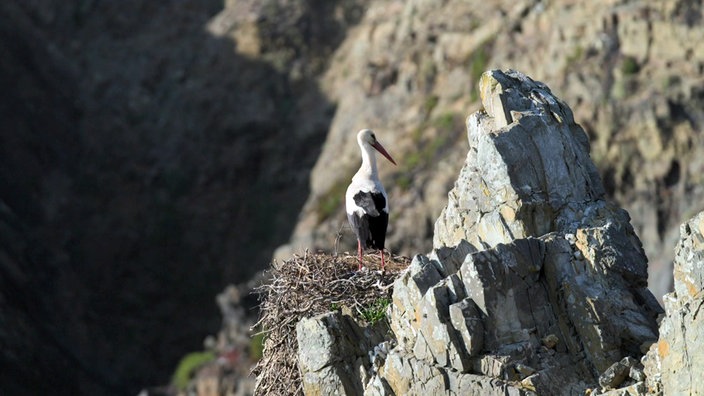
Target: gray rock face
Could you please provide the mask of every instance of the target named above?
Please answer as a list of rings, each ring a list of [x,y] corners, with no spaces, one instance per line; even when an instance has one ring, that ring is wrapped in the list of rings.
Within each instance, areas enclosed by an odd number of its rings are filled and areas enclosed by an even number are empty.
[[[632,362],[641,357],[643,349],[657,340],[656,316],[662,311],[647,287],[647,260],[629,222],[628,213],[604,200],[603,186],[589,157],[586,135],[574,121],[569,107],[554,96],[546,86],[516,71],[493,71],[483,74],[480,84],[485,111],[472,114],[467,121],[470,148],[464,167],[435,226],[434,251],[427,256],[417,255],[407,270],[396,280],[388,317],[395,344],[363,383],[364,394],[576,394],[598,386],[599,375],[620,361]],[[344,389],[344,384],[361,380],[338,373],[331,389]],[[614,386],[629,374],[630,364],[609,383]],[[302,362],[299,366],[306,377],[314,369]],[[318,384],[326,383],[329,378],[315,378]],[[299,338],[299,347],[306,342]]]
[[[346,185],[359,164],[359,153],[353,134],[364,126],[376,129],[401,166],[380,167],[381,176],[390,197],[393,220],[387,240],[389,249],[407,256],[431,250],[432,225],[446,203],[444,196],[455,180],[467,151],[456,137],[463,119],[479,106],[476,86],[482,70],[507,64],[545,83],[569,104],[576,120],[589,133],[593,159],[600,172],[607,195],[630,212],[632,224],[644,244],[650,263],[650,287],[659,299],[672,288],[672,247],[677,241],[680,222],[698,210],[704,198],[704,135],[697,131],[704,118],[700,63],[704,62],[704,30],[701,8],[697,1],[577,2],[527,0],[523,1],[410,0],[365,2],[358,26],[350,30],[320,85],[338,107],[324,146],[311,176],[310,195],[290,243],[278,257],[285,258],[304,249],[333,251],[332,240],[346,219],[341,208],[328,216],[318,209],[335,197],[336,185]],[[354,250],[356,243],[353,233],[345,232],[337,251]],[[454,114],[452,126],[446,129],[440,120]]]
[[[642,365],[636,360],[631,357],[625,357],[620,361],[613,364],[599,377],[599,384],[606,389],[619,387],[629,376],[634,379],[640,381],[644,380],[642,369]]]
[[[704,343],[704,319],[699,314],[704,301],[704,227],[704,211],[700,213],[680,227],[681,238],[676,248],[674,266],[675,291],[664,296],[666,314],[660,323],[660,338],[657,343],[652,345],[644,360],[645,370],[649,391],[654,393],[673,394],[704,394],[704,382],[702,378],[702,369],[704,365],[704,356],[701,352],[701,347]]]
[[[463,238],[475,246],[492,246],[528,236],[538,236],[572,226],[581,216],[577,212],[587,204],[603,198],[604,190],[596,169],[589,157],[589,146],[584,130],[574,122],[570,108],[550,93],[549,88],[519,73],[488,72],[480,79],[480,91],[485,112],[474,113],[466,120],[470,147],[466,161],[454,188],[448,195],[448,204],[435,224],[434,247],[456,246]]]
[[[372,351],[374,346],[380,344],[384,339],[385,328],[381,326],[361,327],[349,316],[335,312],[301,320],[296,327],[299,349],[299,367],[302,373],[303,391],[309,395],[324,395],[341,394],[354,395],[363,393],[363,384],[367,382],[368,378],[365,374],[370,369],[375,357],[372,353],[368,356],[367,351]]]

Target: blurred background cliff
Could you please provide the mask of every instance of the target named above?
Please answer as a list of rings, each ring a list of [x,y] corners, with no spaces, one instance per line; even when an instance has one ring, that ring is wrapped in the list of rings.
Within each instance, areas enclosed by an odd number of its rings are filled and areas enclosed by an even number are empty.
[[[221,326],[215,296],[229,284],[245,283],[274,257],[283,258],[307,248],[333,252],[353,249],[355,236],[347,229],[342,204],[344,190],[359,161],[354,135],[359,128],[372,127],[400,166],[379,165],[392,205],[388,246],[396,254],[426,253],[432,246],[433,226],[467,153],[463,118],[478,108],[477,78],[487,68],[517,69],[545,83],[570,106],[591,140],[592,153],[611,199],[628,210],[650,261],[650,288],[658,298],[672,287],[671,265],[679,224],[704,208],[704,20],[700,1],[510,1],[410,0],[164,0],[160,2],[88,0],[13,0],[0,3],[0,384],[1,394],[134,394],[147,385],[167,383],[180,356],[202,347],[203,339]]]

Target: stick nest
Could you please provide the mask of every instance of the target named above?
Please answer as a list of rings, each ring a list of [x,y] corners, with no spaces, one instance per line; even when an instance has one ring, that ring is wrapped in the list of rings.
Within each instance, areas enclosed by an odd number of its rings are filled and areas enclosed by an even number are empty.
[[[385,273],[380,271],[380,257],[376,255],[367,255],[363,257],[364,268],[358,272],[358,258],[348,254],[333,256],[321,253],[313,254],[307,252],[302,256],[296,256],[282,263],[274,262],[268,276],[268,281],[257,289],[261,301],[259,322],[254,326],[266,334],[262,359],[257,364],[253,371],[257,378],[255,395],[302,395],[302,384],[297,364],[298,352],[296,326],[300,319],[346,307],[359,322],[364,322],[364,312],[385,297],[390,302],[393,281],[410,262],[410,258],[398,256],[387,257]]]

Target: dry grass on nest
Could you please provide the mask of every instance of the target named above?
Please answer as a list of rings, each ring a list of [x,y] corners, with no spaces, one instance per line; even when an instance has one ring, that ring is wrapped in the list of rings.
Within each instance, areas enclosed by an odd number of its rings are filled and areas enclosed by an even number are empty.
[[[410,259],[399,256],[387,257],[386,270],[383,274],[380,270],[380,258],[377,254],[364,256],[363,260],[366,268],[357,272],[358,262],[357,257],[349,254],[334,256],[320,253],[316,254],[307,253],[302,256],[295,256],[291,259],[280,263],[274,262],[269,274],[269,281],[258,289],[262,303],[260,307],[261,317],[255,327],[263,330],[266,334],[262,359],[253,370],[257,377],[256,395],[283,395],[302,394],[302,386],[297,363],[297,352],[296,325],[301,318],[309,317],[341,307],[347,307],[356,315],[357,319],[363,320],[363,312],[371,307],[382,298],[391,298],[392,284],[402,270],[408,266]]]

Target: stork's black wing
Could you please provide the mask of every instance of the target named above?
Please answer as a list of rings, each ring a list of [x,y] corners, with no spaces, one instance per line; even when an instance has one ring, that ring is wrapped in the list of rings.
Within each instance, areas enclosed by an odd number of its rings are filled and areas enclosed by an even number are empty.
[[[361,207],[368,216],[374,217],[379,216],[382,211],[386,205],[386,200],[383,194],[376,192],[365,192],[361,191],[353,196],[354,201],[357,206]]]
[[[388,222],[388,213],[383,210],[386,206],[386,200],[383,194],[376,192],[360,192],[353,196],[356,205],[360,207],[364,210],[365,214],[359,217],[357,214],[348,215],[348,219],[359,239],[364,245],[364,247],[369,247],[383,250],[385,242],[385,238]]]

